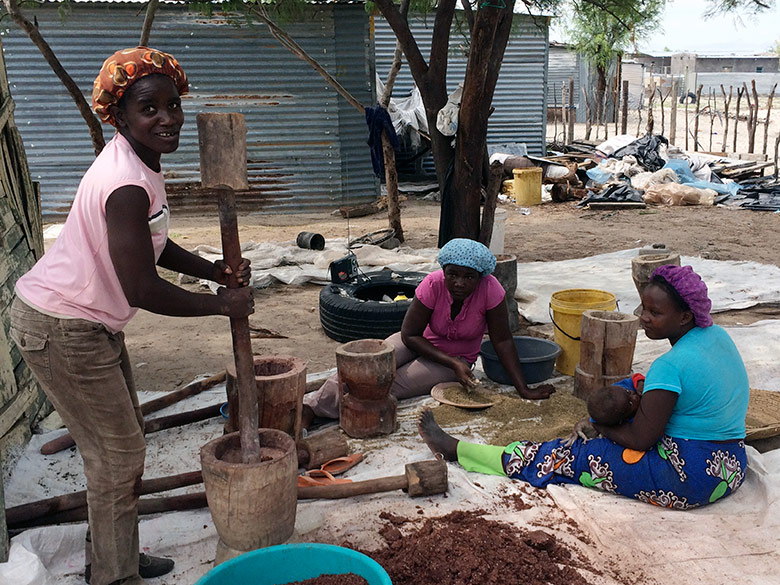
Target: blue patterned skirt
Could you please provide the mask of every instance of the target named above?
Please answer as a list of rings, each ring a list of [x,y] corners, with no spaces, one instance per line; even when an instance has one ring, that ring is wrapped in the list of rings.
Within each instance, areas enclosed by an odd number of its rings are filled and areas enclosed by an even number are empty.
[[[527,482],[536,487],[545,487],[550,484],[577,484],[637,499],[657,506],[675,509],[688,509],[712,503],[736,490],[744,482],[747,465],[747,458],[743,439],[726,442],[680,439],[664,435],[652,450],[644,451],[629,450],[605,438],[598,438],[585,441],[578,439],[569,447],[560,439],[542,443],[527,441],[513,443],[504,448],[460,442],[458,446],[458,460],[467,470],[503,475]]]

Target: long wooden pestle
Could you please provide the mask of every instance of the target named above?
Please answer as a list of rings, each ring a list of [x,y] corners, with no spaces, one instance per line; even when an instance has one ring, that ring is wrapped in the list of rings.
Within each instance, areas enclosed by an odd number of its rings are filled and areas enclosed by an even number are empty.
[[[239,427],[242,462],[251,464],[260,463],[260,448],[258,430],[258,424],[262,417],[260,410],[263,401],[258,399],[248,317],[236,318],[231,317],[230,321],[237,381],[239,404]],[[229,278],[228,287],[235,288],[240,287],[236,277],[242,258],[239,239],[234,189],[226,185],[219,185],[215,187],[219,204],[220,228],[224,260],[233,271]]]

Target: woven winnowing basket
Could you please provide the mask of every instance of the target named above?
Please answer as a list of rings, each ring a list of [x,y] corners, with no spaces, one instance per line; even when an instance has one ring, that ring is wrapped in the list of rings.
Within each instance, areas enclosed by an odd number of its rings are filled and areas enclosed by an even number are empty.
[[[755,389],[751,389],[748,409],[746,419],[746,441],[763,439],[780,435],[780,392]]]

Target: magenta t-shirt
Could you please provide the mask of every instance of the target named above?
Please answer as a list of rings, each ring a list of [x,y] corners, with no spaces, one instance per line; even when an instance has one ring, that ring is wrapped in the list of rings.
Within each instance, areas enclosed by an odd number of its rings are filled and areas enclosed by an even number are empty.
[[[433,312],[423,335],[429,341],[437,348],[454,357],[461,357],[470,363],[475,362],[479,353],[482,340],[487,329],[486,312],[496,307],[504,300],[505,292],[499,281],[492,275],[482,277],[473,293],[466,298],[461,310],[453,321],[450,316],[453,300],[446,286],[443,270],[438,270],[425,277],[415,291],[415,297]]]

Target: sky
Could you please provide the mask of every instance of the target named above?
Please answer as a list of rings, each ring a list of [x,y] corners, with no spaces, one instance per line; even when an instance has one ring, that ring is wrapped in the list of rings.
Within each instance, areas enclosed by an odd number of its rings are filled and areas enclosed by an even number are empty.
[[[703,15],[709,5],[705,0],[669,0],[667,4],[661,25],[657,31],[645,41],[639,43],[639,49],[644,52],[655,53],[668,51],[677,52],[695,52],[700,54],[719,53],[754,54],[770,51],[776,41],[780,41],[780,1],[776,1],[773,8],[759,16],[727,14],[705,19]],[[552,26],[550,40],[565,41],[563,34]]]

